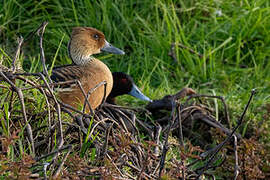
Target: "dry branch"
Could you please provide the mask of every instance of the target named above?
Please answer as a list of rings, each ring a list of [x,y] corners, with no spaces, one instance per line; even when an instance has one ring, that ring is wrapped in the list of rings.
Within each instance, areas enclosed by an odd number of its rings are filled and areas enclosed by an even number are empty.
[[[12,71],[13,73],[16,72],[16,61],[20,53],[21,46],[23,42],[23,38],[21,37],[19,38],[18,39],[18,45],[15,56],[14,57],[12,63]]]
[[[172,57],[175,63],[178,63],[178,61],[175,51],[175,46],[178,46],[189,51],[191,53],[196,55],[200,58],[202,59],[205,57],[191,48],[184,45],[180,43],[174,43],[176,42],[172,43],[171,44],[170,52],[167,54]]]
[[[206,170],[207,170],[209,165],[212,163],[216,155],[226,143],[228,143],[231,138],[233,137],[235,132],[239,127],[242,123],[244,117],[248,108],[255,93],[256,92],[254,88],[251,92],[251,94],[247,104],[246,105],[244,110],[236,126],[232,131],[230,135],[228,135],[224,141],[214,148],[214,150],[209,159],[204,167],[199,173],[197,177],[198,179],[205,171]]]
[[[44,21],[46,22],[43,22],[39,29],[38,28],[37,33],[40,37],[40,48],[41,60],[43,68],[43,74],[45,74],[45,75],[49,80],[50,83],[52,83],[52,80],[51,80],[47,70],[45,62],[46,62],[44,51],[43,46],[43,36],[45,29],[48,24],[48,22]]]

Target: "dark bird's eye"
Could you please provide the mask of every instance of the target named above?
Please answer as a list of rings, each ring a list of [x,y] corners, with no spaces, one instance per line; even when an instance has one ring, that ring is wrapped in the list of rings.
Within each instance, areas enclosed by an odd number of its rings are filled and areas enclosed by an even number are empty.
[[[125,84],[127,83],[127,79],[126,78],[122,78],[121,81],[124,85]]]
[[[97,40],[99,39],[99,35],[98,34],[94,34],[93,37],[96,41]]]

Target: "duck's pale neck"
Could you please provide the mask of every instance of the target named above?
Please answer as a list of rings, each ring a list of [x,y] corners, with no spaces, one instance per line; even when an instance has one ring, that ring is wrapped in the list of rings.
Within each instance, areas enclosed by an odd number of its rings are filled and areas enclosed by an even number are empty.
[[[78,56],[74,55],[72,55],[70,56],[74,64],[78,65],[82,65],[82,66],[87,64],[93,61],[93,59],[95,59],[93,56],[89,55],[86,56],[82,55],[76,55]]]
[[[74,64],[79,65],[83,65],[87,64],[93,60],[95,58],[92,55],[91,51],[89,49],[83,48],[79,48],[72,46],[71,47],[71,42],[69,42],[68,46],[68,50],[69,56]]]

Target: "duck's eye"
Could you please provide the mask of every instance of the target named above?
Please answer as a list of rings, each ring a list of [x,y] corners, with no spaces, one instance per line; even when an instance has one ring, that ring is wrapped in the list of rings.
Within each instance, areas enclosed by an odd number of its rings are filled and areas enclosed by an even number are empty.
[[[98,34],[94,34],[93,37],[96,41],[97,40],[99,39],[99,35]]]
[[[122,78],[121,81],[124,85],[125,84],[127,83],[127,79],[126,78]]]

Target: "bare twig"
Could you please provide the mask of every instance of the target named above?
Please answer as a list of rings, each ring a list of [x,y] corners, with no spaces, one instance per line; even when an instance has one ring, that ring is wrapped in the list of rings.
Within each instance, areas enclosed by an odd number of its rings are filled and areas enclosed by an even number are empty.
[[[125,113],[118,109],[114,109],[115,111],[119,113],[119,115],[121,115],[123,116],[121,117],[119,116],[118,117],[121,122],[122,125],[126,131],[127,132],[137,132],[138,135],[139,133],[139,132],[136,126],[133,122]],[[121,118],[123,117],[126,119],[124,120],[122,119],[124,118]]]
[[[74,84],[78,81],[74,80],[71,80],[62,82],[49,83],[50,87],[56,86],[58,85],[73,84],[74,82]],[[29,90],[37,88],[47,87],[48,86],[44,84],[36,85],[30,84],[33,86],[31,87],[26,87],[21,89],[24,90]],[[20,78],[20,76],[16,77],[19,78]]]
[[[179,143],[183,148],[184,146],[184,142],[182,128],[182,123],[181,112],[181,108],[180,104],[177,105],[178,119],[179,126],[178,131],[179,139]]]
[[[43,35],[45,31],[45,29],[48,24],[48,22],[46,21],[44,22],[43,22],[41,26],[38,30],[37,33],[40,37],[40,48],[41,60],[43,68],[43,74],[45,74],[45,75],[49,80],[50,83],[52,83],[52,81],[48,73],[48,72],[45,62],[46,62],[43,46]]]
[[[61,109],[59,104],[54,94],[53,95],[53,91],[49,85],[49,84],[42,73],[39,73],[39,77],[40,76],[47,87],[53,100],[54,100],[57,113],[58,121],[59,132],[59,136],[57,137],[58,143],[57,148],[60,149],[61,149],[64,143],[63,132],[62,122],[61,115]],[[51,165],[54,162],[58,155],[58,153],[53,155],[55,156],[52,158]]]
[[[106,81],[101,81],[103,82],[98,83],[95,87],[89,90],[86,96],[85,103],[87,101],[88,101],[88,97],[92,95],[91,94],[95,91],[96,91],[96,89],[103,85],[104,85],[105,90],[104,90],[106,94],[106,83],[107,85]],[[90,110],[93,114],[93,111],[91,107],[90,106]],[[85,104],[84,102],[84,108],[82,109],[85,109]],[[102,101],[103,103],[104,95],[103,97]]]
[[[76,116],[74,117],[70,111],[69,113],[67,109],[66,112],[67,110],[68,114],[70,114],[70,116],[73,116],[73,120],[74,118],[80,127],[82,131],[86,136],[87,134],[87,130],[84,125],[82,120],[83,116],[78,115],[80,116]]]
[[[106,157],[108,145],[109,137],[110,132],[113,126],[113,122],[110,126],[109,124],[107,128],[106,127],[106,132],[105,139],[102,149],[100,157],[102,158],[100,159],[104,159]]]
[[[61,109],[56,97],[55,96],[53,93],[53,91],[50,87],[43,74],[41,73],[39,74],[42,79],[47,87],[55,103],[56,108],[57,112],[58,122],[59,128],[60,140],[58,144],[58,148],[61,148],[64,142],[63,135],[61,115]]]
[[[47,178],[47,167],[48,167],[50,163],[45,162],[43,168],[44,175],[44,179],[47,180],[48,176]]]
[[[0,85],[0,88],[8,89],[8,87],[4,85]]]
[[[86,103],[88,105],[91,115],[95,114],[94,113],[90,103],[88,99],[88,97],[83,88],[80,81],[79,80],[75,80],[84,96],[85,99],[82,112],[85,113],[85,111]]]
[[[75,108],[74,108],[71,106],[60,101],[57,102],[62,106],[60,107],[63,107],[67,109],[69,109],[77,113],[78,113],[83,116],[88,118],[92,118],[92,116],[87,114],[80,111]]]
[[[44,25],[44,23],[40,24],[40,26],[34,31],[33,31],[25,37],[25,40],[23,44],[24,44],[30,39],[37,33],[39,32],[37,31],[41,31],[40,30]]]
[[[251,92],[251,94],[247,104],[245,107],[245,108],[236,126],[232,131],[230,135],[228,135],[226,139],[224,141],[214,148],[215,149],[213,153],[202,170],[199,173],[197,177],[197,179],[203,174],[206,169],[208,169],[208,167],[213,161],[216,155],[221,149],[233,136],[235,132],[239,127],[242,123],[243,119],[250,104],[253,97],[256,92],[254,88]]]
[[[46,94],[43,88],[41,89],[44,95],[45,100],[47,105],[48,113],[48,127],[50,134],[51,132],[52,126],[51,121],[51,117],[50,104],[47,96],[46,95]],[[48,143],[48,151],[50,151],[51,147],[51,145],[50,147],[51,143]]]
[[[205,57],[201,54],[197,52],[191,48],[184,45],[180,43],[173,43],[176,45],[182,48],[186,49],[190,52],[200,57],[201,59]]]
[[[240,172],[240,169],[238,161],[238,157],[237,146],[237,138],[234,134],[233,136],[234,144],[234,148],[235,162],[235,167],[234,176],[234,180],[237,180],[237,178]]]
[[[31,144],[32,152],[34,155],[35,156],[34,140],[33,138],[32,129],[29,123],[28,124],[27,114],[26,116],[26,111],[25,107],[23,94],[21,89],[16,86],[2,71],[0,71],[0,75],[9,83],[13,90],[15,90],[18,95],[22,107],[22,111],[25,125],[26,125],[26,128],[29,140]]]
[[[161,109],[172,110],[172,101],[181,99],[187,96],[195,94],[195,91],[193,89],[189,88],[184,88],[175,94],[171,95],[167,95],[162,98],[163,99],[154,100],[154,101],[149,103],[146,107],[148,110],[153,112]]]
[[[231,124],[228,112],[228,108],[225,102],[224,97],[220,96],[203,95],[201,94],[194,94],[192,95],[186,100],[185,105],[186,106],[189,101],[193,98],[198,98],[202,97],[211,98],[216,98],[221,100],[223,104],[224,108],[224,112],[225,114],[226,120],[231,130]]]
[[[178,60],[175,53],[175,43],[171,43],[171,48],[168,54],[168,55],[172,57],[175,63],[178,63]]]
[[[135,121],[137,121],[140,126],[141,126],[146,130],[150,137],[154,137],[154,132],[150,126],[138,119]]]
[[[227,158],[225,157],[227,156],[221,155],[221,157],[217,157],[217,155],[213,160],[213,162],[218,162],[216,161],[220,162],[216,164],[211,166],[208,166],[206,170],[213,169],[218,168],[216,167],[221,167],[225,162]],[[205,167],[203,166],[204,167],[199,167],[193,171],[197,172],[203,169]]]
[[[102,102],[100,106],[101,108],[103,106],[106,100],[107,84],[106,80],[105,82],[104,80],[104,92]]]
[[[35,161],[39,161],[50,156],[55,154],[58,153],[62,152],[62,151],[73,147],[71,145],[67,145],[65,146],[61,147],[63,148],[57,149],[51,152],[40,157],[35,157],[35,159],[34,157]]]
[[[18,44],[15,56],[14,57],[12,63],[12,72],[13,74],[16,70],[16,65],[15,64],[18,57],[20,53],[21,46],[23,42],[23,37],[19,37],[18,40]]]
[[[175,120],[174,116],[176,105],[174,100],[173,100],[171,105],[172,109],[171,114],[171,118],[169,122],[169,127],[166,134],[165,139],[165,141],[163,145],[162,156],[161,155],[160,165],[159,174],[159,178],[161,178],[163,167],[164,169],[165,158],[166,160],[166,154],[168,150],[168,140],[171,128],[174,123],[174,118]]]
[[[156,147],[155,145],[154,154],[154,155],[158,156],[159,154],[159,147],[160,139],[160,135],[162,131],[162,127],[158,124],[156,126],[155,135],[153,139],[157,145]]]
[[[112,164],[121,176],[127,178],[120,170],[117,166],[113,161],[111,157],[107,154],[106,155],[108,159]],[[133,178],[132,177],[132,179],[133,179]]]
[[[68,151],[65,155],[62,161],[58,167],[52,178],[53,179],[57,179],[61,171],[65,161],[66,161],[67,158],[72,149],[72,146],[69,146],[68,149]]]
[[[197,52],[191,48],[184,45],[180,43],[174,43],[176,42],[172,43],[171,44],[171,49],[168,55],[172,57],[175,62],[178,63],[178,62],[175,52],[175,46],[178,46],[184,49],[186,49],[191,53],[196,55],[200,58],[203,59],[204,57],[203,55]]]
[[[142,171],[135,166],[130,163],[126,162],[125,161],[125,165],[126,165],[131,168],[138,172]],[[142,172],[142,176],[145,176],[149,179],[155,179],[158,178],[153,175],[149,175],[144,172]]]
[[[200,120],[204,122],[212,127],[218,128],[219,129],[223,132],[228,135],[231,133],[231,130],[230,130],[222,125],[221,123],[217,121],[212,117],[204,114],[200,112],[196,112],[192,114],[193,119],[196,120]],[[235,132],[236,137],[240,139],[242,138],[240,134],[236,133]]]

